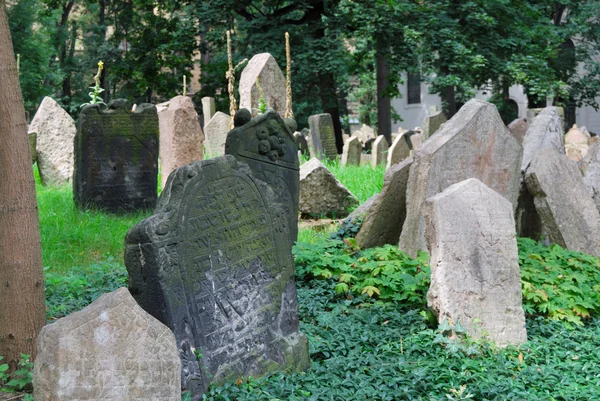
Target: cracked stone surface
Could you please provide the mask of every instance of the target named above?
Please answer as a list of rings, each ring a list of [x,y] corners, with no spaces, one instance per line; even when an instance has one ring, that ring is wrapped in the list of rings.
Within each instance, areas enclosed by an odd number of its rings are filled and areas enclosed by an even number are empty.
[[[521,281],[512,205],[509,201],[476,179],[472,178],[453,185],[425,201],[423,211],[426,223],[426,238],[431,257],[431,283],[426,300],[441,324],[446,319],[452,324],[460,323],[473,338],[486,338],[495,342],[500,346],[523,343],[527,339],[522,301]]]

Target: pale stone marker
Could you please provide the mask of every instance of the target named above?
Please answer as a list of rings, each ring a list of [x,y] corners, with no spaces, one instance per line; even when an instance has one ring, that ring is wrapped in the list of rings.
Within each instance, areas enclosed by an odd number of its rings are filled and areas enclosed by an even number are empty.
[[[437,133],[426,141],[414,155],[414,162],[410,172],[407,197],[407,215],[400,239],[399,247],[414,258],[419,250],[425,250],[424,224],[421,211],[423,202],[428,198],[441,192],[451,185],[469,178],[477,178],[505,197],[516,207],[520,178],[520,169],[522,153],[522,147],[510,133],[502,121],[494,104],[474,99],[466,103],[452,119],[443,125]]]
[[[218,111],[213,116],[205,125],[204,131],[205,137],[205,146],[206,156],[211,157],[221,156],[225,154],[225,144],[227,135],[230,130],[231,118],[230,116],[222,112]]]
[[[565,148],[567,156],[573,161],[578,162],[585,157],[589,149],[589,144],[590,134],[585,130],[581,130],[576,126],[578,125],[574,125],[568,132],[565,136]]]
[[[414,134],[409,137],[409,139],[412,147],[411,150],[413,152],[420,149],[423,144],[423,135],[421,134]]]
[[[446,117],[443,112],[439,112],[433,113],[429,116],[425,117],[423,129],[423,138],[426,140],[438,131],[442,124],[447,121]]]
[[[376,168],[380,165],[386,165],[387,162],[389,146],[386,138],[382,134],[375,139],[373,144],[372,153],[371,164],[372,168]]]
[[[550,238],[551,242],[572,250],[580,251],[600,258],[600,213],[596,206],[592,197],[592,191],[585,184],[576,163],[565,156],[550,148],[544,148],[534,158],[526,172],[525,181],[530,192],[534,197],[535,207]]]
[[[215,99],[212,97],[203,97],[201,100],[204,119],[205,122],[208,122],[214,115],[216,111],[215,104]]]
[[[401,162],[410,156],[411,148],[409,142],[410,140],[407,135],[401,134],[394,141],[388,152],[387,169],[394,165]]]
[[[423,211],[425,217],[427,245],[430,251],[431,283],[426,300],[440,323],[447,319],[451,324],[460,323],[473,338],[488,338],[501,346],[521,344],[527,340],[524,313],[522,307],[522,294],[517,245],[514,229],[513,206],[509,201],[476,179],[469,179],[453,185],[425,201]]]
[[[159,156],[161,163],[161,186],[164,188],[169,175],[174,169],[198,160],[202,160],[203,156],[203,134],[198,119],[198,115],[194,108],[192,100],[188,97],[181,96],[177,96],[171,99],[167,107],[158,113],[160,137],[159,146]]]
[[[594,143],[590,148],[586,156],[582,161],[580,168],[583,173],[583,181],[592,191],[594,201],[600,213],[600,143]]]
[[[259,108],[259,91],[256,83],[257,79],[263,92],[267,107],[276,111],[283,118],[285,113],[286,101],[286,79],[273,56],[268,53],[261,53],[252,57],[244,69],[241,74],[239,86],[240,102],[240,109],[243,108],[250,110]]]
[[[139,401],[181,401],[181,363],[174,335],[168,328],[142,309],[124,287],[102,296],[85,308],[44,327],[39,336],[33,377],[35,401],[80,401],[84,400]]]
[[[526,109],[526,117],[528,128],[532,125],[535,119],[543,110],[548,108],[549,107],[554,107],[556,112],[558,116],[563,122],[565,121],[564,114],[564,108],[562,107],[549,106],[545,108]],[[561,126],[561,130],[565,129]]]
[[[362,146],[359,140],[356,136],[352,136],[345,142],[342,155],[341,162],[343,166],[353,165],[355,166],[359,166],[361,157],[362,150]]]
[[[333,122],[330,114],[325,113],[316,115],[309,116],[308,121],[310,129],[311,139],[311,155],[321,159],[325,157],[330,160],[335,160],[338,155],[337,151],[335,134]]]
[[[517,118],[511,122],[508,126],[508,128],[512,135],[522,144],[528,128],[527,121],[525,118]]]
[[[39,172],[42,183],[46,185],[63,185],[72,181],[74,169],[74,140],[77,129],[74,121],[68,113],[53,99],[49,97],[45,97],[39,107],[28,129],[29,134],[36,133],[36,154]]]

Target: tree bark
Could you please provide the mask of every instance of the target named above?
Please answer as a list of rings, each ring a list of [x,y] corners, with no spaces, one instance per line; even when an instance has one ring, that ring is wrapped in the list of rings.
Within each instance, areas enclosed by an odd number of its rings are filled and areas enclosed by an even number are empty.
[[[391,135],[391,129],[392,125],[391,120],[391,99],[386,94],[388,82],[389,69],[385,57],[386,56],[377,50],[376,59],[377,98],[378,124],[378,135],[383,135],[391,147],[392,142]]]
[[[2,175],[0,182],[0,353],[14,370],[22,352],[35,357],[36,339],[45,322],[45,300],[37,203],[28,141],[24,107],[16,67],[4,0],[0,0],[0,171]]]

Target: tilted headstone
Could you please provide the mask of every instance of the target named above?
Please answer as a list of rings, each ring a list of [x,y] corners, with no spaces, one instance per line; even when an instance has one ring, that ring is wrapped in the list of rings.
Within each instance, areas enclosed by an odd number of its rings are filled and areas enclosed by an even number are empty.
[[[567,132],[564,139],[565,141],[565,148],[567,156],[573,161],[578,162],[585,157],[589,149],[589,142],[590,136],[589,132],[579,129],[576,124]]]
[[[111,293],[103,295],[83,309],[44,327],[39,336],[33,378],[35,399],[41,401],[71,401],[94,400],[129,401],[179,401],[181,397],[181,363],[174,335],[168,328],[142,309],[124,287]]]
[[[46,185],[63,185],[72,181],[74,168],[74,151],[73,144],[77,129],[74,121],[68,113],[53,99],[49,97],[45,97],[39,107],[29,127],[28,132],[36,134],[36,158],[42,183]]]
[[[342,166],[348,166],[350,165],[359,166],[361,157],[362,150],[362,146],[357,136],[352,136],[345,142],[342,155],[341,162]]]
[[[433,135],[440,128],[443,123],[448,122],[444,113],[440,111],[435,114],[431,114],[430,116],[425,117],[423,129],[423,135],[424,139],[426,139]]]
[[[257,377],[277,370],[300,371],[309,366],[307,338],[299,332],[296,288],[294,281],[294,268],[286,216],[279,207],[277,196],[267,184],[254,178],[247,164],[239,162],[231,154],[183,166],[172,173],[160,198],[155,213],[132,228],[126,236],[125,263],[129,273],[129,289],[141,307],[168,326],[175,334],[182,364],[183,387],[191,390],[194,401],[199,400],[210,383],[218,383],[248,376]]]
[[[447,320],[452,324],[461,324],[470,336],[477,338],[486,338],[495,342],[500,346],[523,344],[527,339],[523,307],[518,250],[514,229],[513,206],[507,199],[494,191],[478,180],[472,178],[453,185],[427,200],[424,205],[427,244],[430,251],[431,282],[427,297],[428,304],[440,323]]]
[[[388,154],[389,146],[386,138],[382,135],[378,136],[373,144],[372,153],[371,164],[372,168],[377,168],[377,166],[384,165],[384,167],[387,163]]]
[[[347,216],[350,208],[358,206],[359,202],[357,198],[344,186],[333,175],[316,157],[300,166],[300,195],[299,208],[302,216],[320,217],[325,216],[339,218]]]
[[[240,108],[245,108],[249,110],[258,109],[260,96],[256,81],[258,81],[264,95],[264,99],[268,107],[276,111],[283,119],[286,105],[286,79],[273,56],[268,53],[261,53],[252,57],[244,69],[241,74],[239,86],[240,102]]]
[[[203,133],[198,120],[198,115],[194,108],[191,98],[182,96],[177,96],[171,99],[168,106],[162,111],[158,113],[160,133],[159,150],[159,156],[161,163],[161,186],[164,187],[169,175],[174,169],[198,160],[202,160],[203,156]]]
[[[326,114],[311,115],[308,119],[310,129],[312,146],[311,155],[320,159],[325,158],[334,161],[338,154],[337,151],[335,134],[333,122],[330,114],[324,113]]]
[[[158,117],[155,106],[150,104],[140,104],[133,113],[129,103],[123,100],[115,100],[110,102],[106,110],[99,105],[89,105],[83,108],[79,117],[77,134],[75,140],[75,171],[73,188],[75,204],[81,208],[99,208],[113,213],[134,211],[153,208],[156,202],[157,192],[159,129]]]
[[[495,106],[490,103],[474,99],[466,103],[452,119],[443,125],[437,133],[426,141],[418,151],[413,154],[414,162],[410,172],[407,197],[407,215],[400,238],[399,247],[414,258],[418,251],[426,248],[422,212],[422,204],[426,199],[439,193],[451,185],[469,178],[477,178],[506,198],[516,207],[520,178],[520,169],[522,153],[522,147],[510,133],[502,121]]]
[[[583,182],[592,190],[593,198],[597,208],[600,213],[600,142],[598,143],[594,143],[590,148],[586,156],[582,161],[580,168],[583,173]]]
[[[221,156],[225,154],[225,144],[228,132],[230,131],[231,117],[223,112],[218,111],[213,116],[205,125],[204,131],[205,137],[205,148],[206,156],[213,157]]]
[[[359,247],[364,249],[381,246],[388,244],[396,245],[400,236],[403,224],[406,217],[406,194],[410,168],[413,162],[410,156],[402,162],[394,165],[387,170],[384,176],[384,181],[382,189],[378,196],[373,202],[365,213],[363,221],[359,231],[356,236],[356,240]]]
[[[569,249],[584,252],[600,258],[600,212],[597,208],[592,197],[592,191],[585,184],[576,163],[565,156],[550,148],[543,148],[534,158],[526,172],[525,181],[530,192],[534,198],[535,207],[549,236],[551,242]]]
[[[409,142],[410,140],[411,150],[413,152],[420,149],[423,144],[423,135],[421,134],[416,134],[415,132],[415,134],[408,136]]]
[[[541,108],[527,109],[526,112],[526,117],[528,128],[532,125],[535,119],[543,110],[548,108],[549,107],[554,107],[558,117],[560,118],[563,123],[565,120],[564,112],[564,108],[562,107],[549,106],[545,108]],[[562,125],[561,130],[565,129]]]
[[[249,165],[254,177],[269,184],[277,195],[277,201],[286,214],[292,243],[296,242],[298,229],[299,173],[298,147],[291,131],[282,118],[275,111],[271,110],[251,120],[247,109],[241,109],[235,113],[235,127],[227,136],[225,153],[230,154]]]
[[[525,118],[519,118],[512,121],[508,126],[510,133],[522,144],[528,128],[527,121]]]
[[[307,140],[307,138],[300,132],[296,131],[293,135],[295,139],[298,149],[301,153],[303,155],[307,157],[310,157],[310,153],[309,146]]]
[[[208,122],[214,115],[216,111],[215,100],[213,97],[203,97],[201,100],[204,119],[205,122]]]
[[[408,136],[404,134],[400,134],[394,141],[388,151],[387,169],[394,165],[401,162],[410,156],[411,146],[410,141]]]

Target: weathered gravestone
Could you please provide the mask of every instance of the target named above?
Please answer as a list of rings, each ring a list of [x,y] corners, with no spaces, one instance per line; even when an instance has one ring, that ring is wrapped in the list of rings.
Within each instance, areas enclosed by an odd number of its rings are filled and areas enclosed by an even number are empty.
[[[215,103],[215,99],[211,97],[204,97],[201,99],[204,121],[206,122],[210,121],[210,120],[214,115],[216,111]]]
[[[415,133],[409,136],[408,135],[409,142],[410,140],[411,150],[413,152],[420,149],[423,144],[423,136],[424,135]],[[403,134],[406,135],[408,134]]]
[[[362,150],[362,146],[358,137],[352,136],[345,142],[342,155],[341,162],[342,166],[348,166],[350,165],[359,166],[360,164]]]
[[[326,114],[311,115],[308,119],[310,129],[311,141],[309,142],[312,146],[311,151],[311,155],[320,159],[326,158],[334,161],[338,154],[337,151],[335,135],[333,121],[330,114],[324,113]]]
[[[74,165],[74,154],[73,143],[77,130],[74,122],[70,115],[53,99],[49,97],[45,97],[39,107],[28,129],[29,135],[36,134],[36,156],[41,180],[44,185],[62,185],[72,181]]]
[[[444,113],[440,111],[436,113],[429,116],[425,117],[423,129],[423,136],[425,140],[430,137],[436,132],[437,132],[443,123],[448,122]]]
[[[585,129],[580,130],[575,123],[572,128],[568,131],[564,138],[565,142],[565,148],[567,156],[573,161],[578,162],[585,157],[589,149],[589,144],[590,134]]]
[[[75,172],[73,189],[75,204],[81,208],[99,208],[114,213],[153,208],[157,197],[157,190],[159,126],[155,105],[141,103],[134,112],[130,112],[130,104],[123,100],[116,100],[109,103],[107,111],[99,105],[89,105],[83,108],[79,117],[77,134],[75,140]]]
[[[586,156],[580,165],[580,169],[583,174],[583,181],[592,191],[594,201],[600,213],[600,143],[594,143],[590,148]]]
[[[199,400],[209,384],[247,376],[257,377],[277,370],[300,371],[308,367],[309,363],[306,337],[299,330],[296,289],[293,277],[294,268],[286,216],[279,207],[276,195],[267,184],[254,178],[249,167],[230,155],[184,165],[172,173],[160,198],[155,213],[132,228],[127,235],[125,261],[129,274],[129,287],[132,294],[142,307],[174,331],[182,363],[182,379],[184,387],[191,390],[194,400]]]
[[[517,118],[511,122],[508,126],[510,133],[522,144],[527,131],[528,126],[526,118]]]
[[[550,148],[543,148],[534,158],[526,172],[525,179],[529,192],[533,195],[535,207],[548,234],[551,242],[566,248],[586,253],[600,257],[600,213],[595,204],[592,197],[592,192],[585,184],[576,163],[563,154],[557,152]]]
[[[255,178],[268,183],[277,195],[277,201],[287,216],[292,245],[296,241],[298,230],[299,172],[298,147],[290,129],[283,120],[275,111],[270,110],[252,120],[248,109],[240,109],[235,115],[235,127],[227,136],[225,152],[248,164]]]
[[[310,152],[308,142],[306,137],[300,132],[296,131],[293,135],[295,139],[298,149],[302,155],[306,157],[310,157]]]
[[[205,125],[204,133],[205,135],[205,150],[209,157],[221,156],[225,154],[225,144],[228,132],[230,131],[231,117],[223,112],[217,111]]]
[[[240,102],[240,108],[245,108],[249,110],[255,109],[259,109],[260,94],[257,84],[257,80],[264,95],[264,99],[268,107],[276,111],[282,117],[284,117],[286,102],[286,79],[273,56],[268,53],[261,53],[252,57],[244,69],[241,74],[239,86]]]
[[[182,96],[177,96],[171,99],[167,107],[162,111],[158,113],[160,133],[159,150],[159,155],[161,163],[161,186],[164,187],[169,175],[174,169],[198,160],[202,160],[203,156],[203,134],[198,119],[198,115],[194,108],[191,98]]]
[[[73,313],[43,328],[38,338],[37,355],[33,376],[35,401],[98,401],[102,400],[121,401],[179,401],[181,397],[181,364],[174,335],[168,328],[142,309],[124,287],[113,292],[103,295],[81,311]]]
[[[411,146],[409,136],[403,133],[398,136],[394,141],[388,151],[387,169],[394,165],[401,162],[410,156]]]
[[[364,214],[364,218],[360,229],[356,236],[356,240],[359,247],[364,249],[391,244],[396,245],[400,236],[403,224],[406,217],[406,192],[410,168],[413,162],[410,156],[402,162],[394,165],[387,170],[384,176],[384,183],[381,191]]]
[[[373,144],[371,160],[371,164],[372,168],[376,168],[380,165],[386,166],[389,147],[387,140],[383,135],[379,135],[375,140]]]
[[[526,117],[528,128],[532,125],[535,119],[545,108],[537,108],[533,109],[527,109],[526,112]],[[565,121],[564,114],[564,108],[562,107],[554,107],[558,116],[563,122]],[[548,106],[546,108],[551,107],[555,106]],[[562,130],[564,129],[564,125],[561,129]]]
[[[414,155],[414,162],[410,172],[407,196],[407,216],[401,233],[399,247],[414,258],[418,251],[426,249],[423,218],[421,211],[423,202],[428,198],[441,192],[451,185],[469,178],[477,178],[505,197],[516,207],[520,178],[520,169],[522,153],[522,147],[510,133],[502,121],[496,108],[493,104],[474,99],[466,103],[452,119],[443,125],[437,133],[426,141]]]
[[[469,179],[453,185],[426,201],[423,210],[426,222],[426,235],[428,247],[430,251],[431,283],[427,296],[428,305],[441,323],[446,319],[455,324],[460,323],[473,338],[486,337],[501,346],[523,343],[527,339],[522,301],[521,281],[516,238],[514,230],[513,207],[509,201],[476,179]]]

